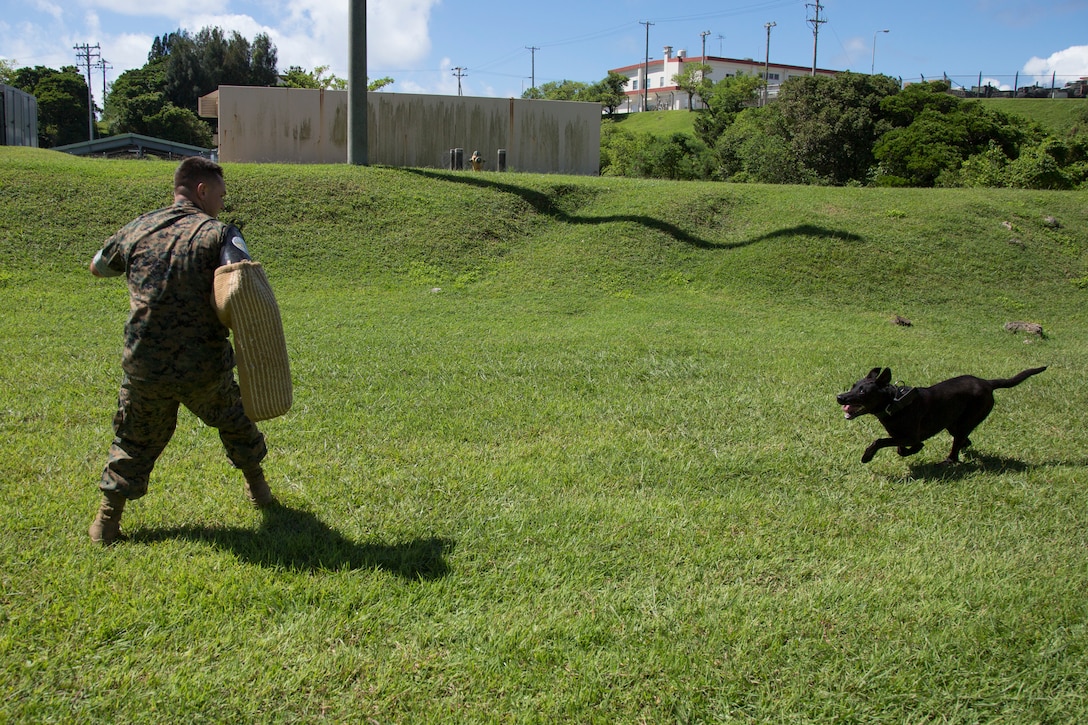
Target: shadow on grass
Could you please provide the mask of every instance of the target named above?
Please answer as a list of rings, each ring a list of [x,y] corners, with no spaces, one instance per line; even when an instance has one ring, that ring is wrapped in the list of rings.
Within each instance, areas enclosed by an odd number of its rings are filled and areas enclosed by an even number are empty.
[[[438,538],[417,539],[400,544],[356,543],[331,528],[311,513],[277,504],[261,511],[265,519],[257,530],[236,527],[194,526],[137,531],[129,539],[135,543],[149,543],[177,539],[208,543],[231,552],[243,561],[265,566],[279,567],[299,571],[334,571],[364,569],[377,569],[415,580],[432,580],[444,577],[450,572],[444,557],[454,548],[452,542]]]
[[[981,453],[970,449],[963,452],[963,457],[960,463],[955,465],[947,465],[940,462],[914,463],[910,465],[910,474],[912,478],[933,480],[956,481],[978,472],[995,473],[1011,472],[1016,473],[1025,472],[1041,468],[1070,465],[1084,465],[1088,462],[1072,461],[1029,463],[1016,458]]]
[[[497,189],[520,197],[538,213],[568,224],[597,224],[627,222],[638,224],[665,234],[680,242],[702,249],[715,250],[737,249],[781,237],[798,236],[841,239],[849,241],[861,241],[861,236],[849,232],[826,229],[809,223],[782,229],[747,240],[728,243],[717,243],[696,236],[676,225],[654,217],[644,215],[574,216],[557,206],[552,197],[543,192],[475,175],[453,175],[416,168],[406,168],[401,171],[440,181]]]

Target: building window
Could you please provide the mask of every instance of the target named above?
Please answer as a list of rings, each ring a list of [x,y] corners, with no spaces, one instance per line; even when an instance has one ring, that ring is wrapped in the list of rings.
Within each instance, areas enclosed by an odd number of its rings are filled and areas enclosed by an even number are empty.
[[[632,85],[632,90],[638,90],[638,79],[632,79],[631,83]]]

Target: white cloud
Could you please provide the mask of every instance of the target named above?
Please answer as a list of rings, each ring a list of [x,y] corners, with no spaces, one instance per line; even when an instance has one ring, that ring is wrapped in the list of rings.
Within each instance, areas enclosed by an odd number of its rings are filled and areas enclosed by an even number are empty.
[[[1052,54],[1047,58],[1032,57],[1025,65],[1022,71],[1034,77],[1036,82],[1046,85],[1055,76],[1063,81],[1056,84],[1061,86],[1066,83],[1088,75],[1088,45],[1070,47]]]
[[[60,20],[62,16],[62,8],[57,4],[43,0],[35,0],[33,6],[39,11],[51,16],[56,20]]]
[[[349,67],[349,3],[342,0],[250,0],[246,3],[229,0],[79,0],[65,4],[54,0],[28,0],[42,22],[0,21],[0,44],[5,58],[15,58],[21,63],[57,67],[74,63],[73,45],[80,43],[101,44],[102,55],[113,67],[109,78],[114,78],[126,69],[143,67],[154,37],[180,29],[196,32],[206,27],[220,27],[228,34],[234,30],[251,41],[258,33],[266,33],[277,48],[277,64],[282,71],[295,64],[308,70],[327,65],[331,73],[346,79]],[[395,75],[394,70],[425,62],[432,50],[430,24],[432,13],[441,0],[368,0],[367,5],[367,53],[370,76]],[[445,68],[434,77],[438,85],[456,90],[456,81]]]

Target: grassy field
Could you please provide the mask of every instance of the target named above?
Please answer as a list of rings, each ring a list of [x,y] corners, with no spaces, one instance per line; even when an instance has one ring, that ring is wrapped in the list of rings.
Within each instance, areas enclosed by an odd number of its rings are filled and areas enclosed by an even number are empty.
[[[287,416],[261,424],[272,449],[265,467],[282,506],[262,514],[249,508],[215,434],[185,411],[147,494],[124,514],[129,540],[104,551],[86,539],[109,441],[127,299],[123,282],[91,278],[85,266],[104,238],[141,211],[166,203],[172,163],[83,160],[45,151],[3,148],[0,152],[0,678],[2,722],[809,722],[1076,723],[1088,720],[1088,420],[1084,383],[1088,357],[1088,194],[996,190],[831,189],[328,166],[228,165],[229,219],[238,222],[276,289],[290,346],[296,405]],[[1003,390],[960,467],[940,467],[950,439],[942,433],[911,459],[887,450],[863,466],[860,452],[881,431],[873,417],[845,422],[833,396],[877,364],[916,386],[964,372],[999,378],[1041,364],[1050,369],[1013,390]],[[1045,338],[1006,333],[1013,319],[1043,324]]]

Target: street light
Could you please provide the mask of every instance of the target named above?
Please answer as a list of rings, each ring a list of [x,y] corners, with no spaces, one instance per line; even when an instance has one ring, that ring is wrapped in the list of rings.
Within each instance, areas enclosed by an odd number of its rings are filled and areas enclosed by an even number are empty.
[[[878,34],[883,33],[888,33],[891,31],[889,29],[877,30],[879,31],[874,32],[873,46],[872,51],[872,55],[871,76],[875,71],[875,59],[876,41]]]

